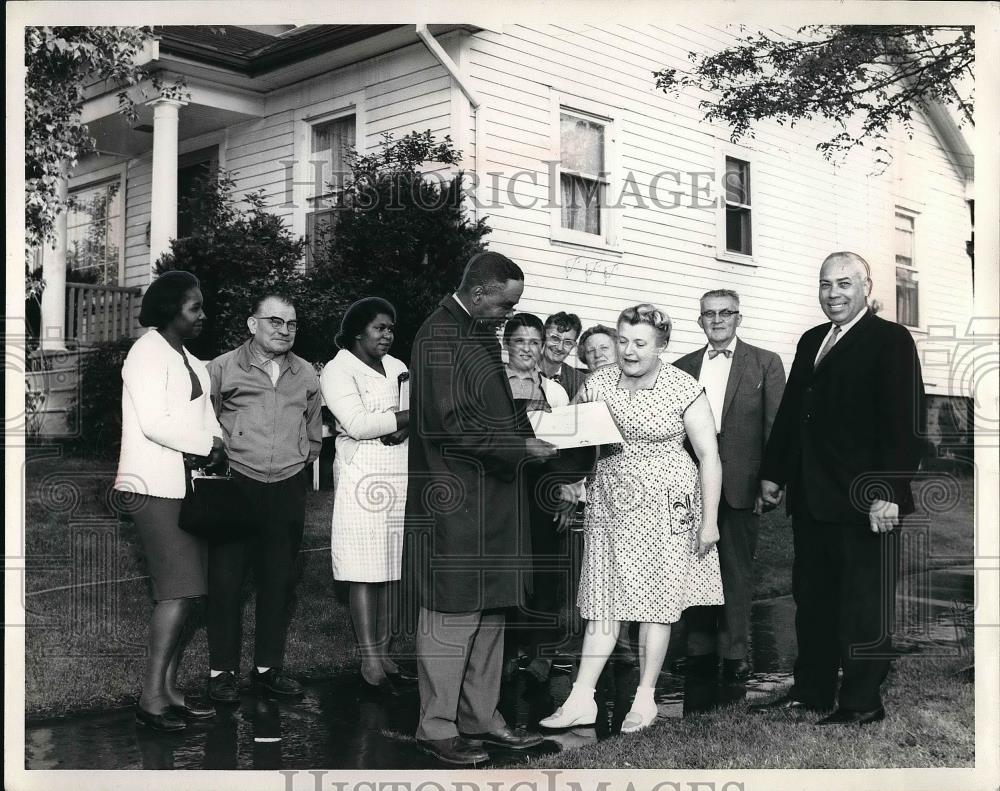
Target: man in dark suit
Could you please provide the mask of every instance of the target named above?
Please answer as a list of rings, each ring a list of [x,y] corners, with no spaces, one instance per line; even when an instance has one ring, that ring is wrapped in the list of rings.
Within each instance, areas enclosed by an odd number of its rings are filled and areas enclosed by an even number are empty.
[[[502,672],[505,608],[520,606],[530,570],[530,536],[521,466],[556,456],[555,447],[534,437],[523,411],[517,412],[501,357],[496,327],[511,315],[523,292],[523,273],[516,264],[496,252],[476,254],[467,265],[457,293],[444,299],[416,334],[411,363],[409,471],[404,552],[405,584],[420,604],[417,644],[420,715],[416,736],[419,747],[447,764],[468,765],[488,759],[483,745],[520,749],[540,743],[539,734],[512,731],[497,710]]]
[[[798,649],[793,686],[786,697],[758,707],[826,711],[838,706],[820,725],[876,722],[885,716],[879,690],[892,656],[891,625],[899,560],[898,527],[902,516],[914,510],[910,484],[920,459],[919,421],[923,414],[923,384],[914,342],[906,328],[877,317],[866,304],[872,285],[868,263],[855,253],[839,252],[826,257],[819,275],[819,303],[830,322],[808,330],[799,341],[787,386],[769,440],[761,470],[761,497],[766,505],[778,505],[786,485],[794,538],[793,584]],[[844,673],[838,696],[837,683],[839,669]]]
[[[784,367],[778,354],[747,344],[736,336],[741,320],[739,296],[735,291],[721,289],[708,292],[701,297],[698,323],[708,339],[707,345],[678,359],[674,365],[698,379],[705,389],[716,423],[723,474],[723,487],[718,519],[720,538],[718,545],[725,603],[721,606],[688,608],[684,613],[689,668],[696,671],[717,671],[717,655],[723,656],[723,676],[728,680],[744,680],[751,670],[747,657],[753,582],[752,573],[758,533],[757,499],[759,466],[785,385]]]

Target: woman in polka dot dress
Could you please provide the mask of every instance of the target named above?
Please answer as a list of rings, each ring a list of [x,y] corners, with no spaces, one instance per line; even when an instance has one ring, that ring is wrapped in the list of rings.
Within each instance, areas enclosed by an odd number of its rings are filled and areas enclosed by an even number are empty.
[[[688,606],[722,604],[723,597],[717,550],[717,513],[722,476],[713,417],[707,399],[696,379],[659,359],[669,341],[670,318],[649,303],[624,310],[618,320],[619,365],[603,367],[590,375],[576,401],[605,401],[625,440],[623,446],[601,456],[594,475],[587,481],[587,510],[584,530],[585,550],[577,604],[587,624],[579,671],[569,698],[554,714],[540,722],[543,727],[558,728],[594,723],[597,709],[593,694],[598,677],[614,647],[622,622],[640,622],[640,680],[634,702],[622,725],[622,732],[633,732],[652,724],[658,712],[652,694],[667,651],[671,626]],[[689,438],[700,462],[697,468],[684,447],[684,437]]]

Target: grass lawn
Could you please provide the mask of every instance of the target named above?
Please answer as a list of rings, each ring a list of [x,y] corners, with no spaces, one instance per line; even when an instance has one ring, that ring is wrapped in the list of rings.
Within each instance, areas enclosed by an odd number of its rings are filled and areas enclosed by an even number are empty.
[[[140,687],[147,623],[151,606],[142,551],[132,524],[116,520],[107,496],[116,465],[111,461],[35,457],[26,463],[25,538],[27,555],[25,660],[27,717],[33,719],[132,704]],[[327,676],[357,663],[343,587],[335,584],[330,571],[329,548],[332,491],[309,492],[297,603],[286,654],[286,669],[300,678]],[[792,545],[790,523],[777,510],[762,518],[757,565],[756,596],[762,598],[790,593]],[[962,478],[964,490],[950,511],[922,521],[930,532],[931,560],[937,565],[972,561],[973,526],[971,478]],[[181,684],[189,690],[201,689],[208,667],[204,622],[199,618],[192,626],[182,668]],[[243,671],[250,667],[253,624],[253,593],[248,591],[244,620]],[[396,647],[406,652],[412,644],[404,635]],[[695,727],[694,722],[670,727]],[[93,584],[116,579],[116,584]]]
[[[640,734],[621,735],[566,752],[540,757],[528,765],[537,769],[561,768],[786,769],[932,767],[973,767],[975,763],[974,685],[954,674],[964,663],[960,660],[913,656],[897,661],[886,690],[887,719],[859,730],[855,727],[814,727],[818,714],[794,719],[781,713],[760,715],[748,713],[746,702],[684,718],[661,721]]]

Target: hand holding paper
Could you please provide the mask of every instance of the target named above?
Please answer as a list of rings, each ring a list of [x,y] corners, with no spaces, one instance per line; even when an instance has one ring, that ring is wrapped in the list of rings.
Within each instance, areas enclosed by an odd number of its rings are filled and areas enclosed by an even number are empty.
[[[597,401],[554,408],[549,412],[529,412],[528,416],[536,437],[546,441],[560,449],[582,447],[625,442],[605,403]]]

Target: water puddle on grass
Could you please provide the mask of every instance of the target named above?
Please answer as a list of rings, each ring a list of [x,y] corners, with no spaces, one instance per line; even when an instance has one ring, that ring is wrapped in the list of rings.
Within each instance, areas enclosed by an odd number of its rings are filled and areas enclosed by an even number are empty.
[[[416,728],[419,702],[415,686],[401,687],[399,697],[385,698],[361,689],[356,675],[348,674],[308,686],[304,698],[296,702],[270,701],[246,693],[238,706],[220,707],[214,720],[192,726],[178,735],[157,734],[135,724],[132,710],[120,710],[26,725],[26,769],[432,769],[441,766],[418,750],[412,736]],[[675,718],[765,695],[789,684],[795,655],[794,605],[788,596],[754,604],[751,656],[754,671],[745,684],[723,684],[714,679],[684,675],[676,659],[684,655],[681,635],[676,635],[656,692],[660,717]],[[974,571],[970,568],[951,568],[901,580],[895,643],[902,652],[954,654],[971,648]],[[497,751],[491,755],[491,767],[513,767],[526,761],[526,757],[580,747],[617,733],[638,684],[638,669],[625,662],[609,662],[598,688],[599,714],[596,726],[548,734],[543,744],[526,751]],[[572,674],[554,671],[547,686],[528,681],[518,690],[507,688],[501,706],[510,723],[522,720],[532,726],[569,695]]]

